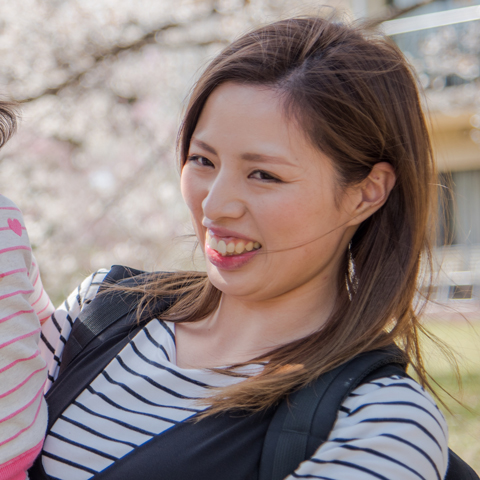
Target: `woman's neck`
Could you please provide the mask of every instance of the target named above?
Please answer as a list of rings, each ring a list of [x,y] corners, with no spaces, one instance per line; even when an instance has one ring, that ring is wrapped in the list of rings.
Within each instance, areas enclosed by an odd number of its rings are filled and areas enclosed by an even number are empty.
[[[300,291],[294,291],[275,298],[263,301],[250,301],[232,296],[223,295],[215,312],[199,322],[176,324],[177,354],[177,364],[184,368],[205,368],[223,366],[246,362],[277,347],[306,336],[318,330],[331,315],[337,295],[335,282],[325,283],[321,289],[304,288]]]

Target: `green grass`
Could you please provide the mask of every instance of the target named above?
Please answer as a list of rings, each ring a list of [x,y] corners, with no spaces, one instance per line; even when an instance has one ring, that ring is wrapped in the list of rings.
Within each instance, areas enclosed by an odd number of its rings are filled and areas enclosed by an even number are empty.
[[[440,406],[448,422],[450,439],[448,445],[480,474],[480,322],[476,321],[470,325],[465,322],[445,323],[428,323],[428,329],[451,347],[457,355],[462,377],[463,387],[460,391],[456,382],[454,371],[447,361],[439,354],[438,350],[425,343],[427,369],[439,384],[457,399],[463,403],[465,407],[461,405],[453,399],[444,394],[440,395],[452,413],[448,413],[444,408]]]

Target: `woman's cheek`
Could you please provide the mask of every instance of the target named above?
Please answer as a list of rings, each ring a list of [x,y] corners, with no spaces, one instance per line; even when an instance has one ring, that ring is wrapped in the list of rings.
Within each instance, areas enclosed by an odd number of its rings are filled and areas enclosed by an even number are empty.
[[[291,248],[296,246],[301,243],[307,227],[305,220],[304,212],[295,203],[295,199],[288,201],[276,201],[267,209],[265,209],[259,223],[265,236],[269,238],[271,247],[269,248],[278,249]]]
[[[199,182],[195,182],[195,179],[192,175],[188,168],[189,167],[184,167],[181,178],[181,190],[182,196],[185,202],[189,209],[193,214],[199,205],[201,208],[201,201],[199,193]]]

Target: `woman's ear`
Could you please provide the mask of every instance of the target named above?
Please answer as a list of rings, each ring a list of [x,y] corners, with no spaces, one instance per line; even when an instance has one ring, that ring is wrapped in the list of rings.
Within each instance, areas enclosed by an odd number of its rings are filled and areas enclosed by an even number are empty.
[[[358,225],[384,205],[388,197],[396,182],[396,177],[393,166],[389,163],[385,162],[380,162],[375,164],[367,177],[359,184],[354,186],[355,193],[352,198],[356,199],[355,205],[353,205],[352,214],[352,220],[351,225]]]

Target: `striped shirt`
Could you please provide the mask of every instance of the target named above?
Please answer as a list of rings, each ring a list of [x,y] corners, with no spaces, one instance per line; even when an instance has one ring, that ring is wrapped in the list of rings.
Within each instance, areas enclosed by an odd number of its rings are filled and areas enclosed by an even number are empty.
[[[175,338],[175,324],[154,319],[141,329],[96,378],[85,388],[56,421],[46,439],[41,461],[47,474],[54,478],[69,480],[89,479],[131,453],[154,437],[161,435],[196,414],[200,408],[195,400],[206,396],[210,387],[224,386],[243,380],[204,369],[183,369],[176,366]],[[408,480],[412,479],[443,480],[447,464],[447,429],[444,418],[430,396],[415,382],[408,378],[393,376],[361,385],[344,401],[329,439],[288,478],[311,478],[343,480],[351,478],[358,480],[369,479]],[[64,345],[74,322],[84,305],[92,301],[107,271],[101,271],[86,279],[44,326],[41,347],[49,366],[49,380],[46,389],[57,377]],[[262,366],[251,366],[242,373],[254,375]]]
[[[38,345],[40,334],[40,323],[46,321],[53,311],[53,306],[43,288],[38,268],[33,256],[21,212],[10,200],[0,194],[0,479],[22,480],[26,478],[26,472],[41,449],[47,421],[47,408],[42,394],[47,375],[46,361],[40,356]]]

